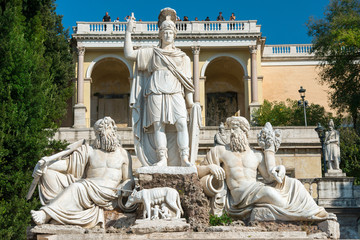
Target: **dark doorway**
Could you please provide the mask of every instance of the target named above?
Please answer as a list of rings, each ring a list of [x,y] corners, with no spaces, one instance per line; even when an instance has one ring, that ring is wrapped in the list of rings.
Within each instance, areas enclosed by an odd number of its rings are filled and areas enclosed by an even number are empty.
[[[219,126],[221,122],[225,122],[227,118],[234,115],[238,111],[237,92],[220,92],[216,93],[207,93],[206,95],[207,99],[206,114],[206,125],[209,126]]]

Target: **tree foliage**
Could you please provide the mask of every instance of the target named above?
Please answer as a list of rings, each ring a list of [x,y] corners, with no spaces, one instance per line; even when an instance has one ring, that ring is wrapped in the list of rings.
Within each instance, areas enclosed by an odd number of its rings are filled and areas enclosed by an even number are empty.
[[[360,185],[360,138],[357,134],[353,128],[339,128],[340,136],[340,142],[341,160],[340,167],[348,176],[355,177],[355,184]]]
[[[53,151],[55,143],[49,140],[53,135],[66,111],[66,100],[71,96],[72,88],[70,82],[73,73],[72,56],[67,40],[68,34],[63,29],[61,23],[61,17],[55,13],[54,0],[31,1],[11,0],[0,3],[0,167],[0,239],[24,239],[26,228],[30,223],[30,210],[38,207],[39,201],[36,197],[27,203],[25,197],[32,180],[32,170],[38,160],[43,156]]]
[[[288,99],[286,102],[270,102],[265,99],[262,106],[258,110],[253,113],[253,125],[260,126],[264,126],[266,122],[270,122],[274,126],[305,126],[303,107],[299,107],[297,101]],[[332,113],[327,113],[323,107],[317,104],[310,104],[306,109],[307,124],[314,127],[317,123],[321,123],[323,126],[328,124],[329,120],[333,117]]]
[[[308,29],[308,34],[313,37],[313,51],[318,59],[322,61],[320,66],[321,70],[321,82],[329,85],[330,93],[331,107],[338,110],[339,114],[345,112],[350,114],[353,120],[354,126],[359,132],[360,94],[360,66],[359,62],[360,58],[360,0],[332,0],[324,14],[324,19],[318,19],[310,18],[307,23]]]

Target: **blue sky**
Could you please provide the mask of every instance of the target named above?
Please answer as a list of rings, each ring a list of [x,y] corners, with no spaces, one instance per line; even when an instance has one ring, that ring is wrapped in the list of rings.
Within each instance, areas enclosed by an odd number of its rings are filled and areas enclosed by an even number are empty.
[[[191,21],[196,17],[203,21],[208,15],[211,20],[216,20],[219,11],[223,11],[223,15],[227,21],[233,11],[237,20],[257,20],[257,24],[261,25],[262,33],[266,38],[266,44],[300,44],[311,43],[311,38],[307,34],[307,29],[305,24],[311,15],[317,18],[322,18],[325,8],[329,4],[329,0],[303,0],[299,1],[283,0],[247,0],[215,1],[177,0],[169,1],[161,0],[157,1],[145,0],[126,1],[106,0],[57,0],[57,13],[63,16],[63,26],[71,30],[71,26],[76,26],[76,21],[101,21],[106,11],[108,11],[112,21],[118,17],[122,20],[133,11],[136,18],[145,21],[157,21],[157,17],[161,9],[166,7],[170,7],[175,9],[180,17],[188,16]]]

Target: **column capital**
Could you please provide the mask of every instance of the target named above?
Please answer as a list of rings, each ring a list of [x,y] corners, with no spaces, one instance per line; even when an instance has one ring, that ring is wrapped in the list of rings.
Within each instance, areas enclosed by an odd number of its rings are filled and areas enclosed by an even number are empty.
[[[257,46],[256,45],[254,46],[249,46],[249,50],[251,54],[256,54],[257,50]]]
[[[191,49],[192,49],[192,53],[195,55],[199,55],[200,51],[200,46],[192,46]]]
[[[77,49],[77,54],[80,56],[84,56],[85,52],[85,47],[81,46],[78,46]]]

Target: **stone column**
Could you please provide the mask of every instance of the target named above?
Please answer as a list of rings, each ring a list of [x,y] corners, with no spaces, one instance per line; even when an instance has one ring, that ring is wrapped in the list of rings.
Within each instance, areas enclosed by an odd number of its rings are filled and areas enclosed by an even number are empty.
[[[74,107],[74,123],[73,127],[76,128],[85,128],[86,126],[86,108],[84,104],[84,61],[85,47],[80,46],[77,48],[78,58],[77,81],[77,101]]]
[[[200,47],[198,46],[194,46],[192,47],[193,57],[193,78],[195,91],[194,96],[194,102],[200,102],[200,88],[199,69],[199,59]]]
[[[251,103],[258,103],[258,91],[257,72],[257,50],[256,46],[252,46],[250,47],[251,65]]]
[[[257,46],[255,45],[256,46],[251,46],[249,47],[251,60],[251,102],[249,106],[249,118],[251,122],[253,119],[253,114],[260,106],[258,99],[258,85],[257,66]]]

